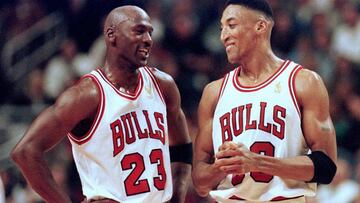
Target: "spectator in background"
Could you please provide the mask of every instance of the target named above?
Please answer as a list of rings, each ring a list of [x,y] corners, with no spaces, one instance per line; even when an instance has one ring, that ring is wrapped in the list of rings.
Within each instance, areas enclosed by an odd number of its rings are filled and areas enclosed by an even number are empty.
[[[347,132],[347,134],[344,140],[343,141],[344,146],[350,151],[354,153],[358,152],[360,148],[360,95],[357,91],[359,86],[356,86],[353,92],[348,95],[345,99],[347,109],[349,113],[349,128]]]
[[[330,24],[328,21],[326,13],[320,12],[314,15],[311,22],[311,27],[312,33],[311,32],[312,41],[312,47],[317,63],[317,68],[316,72],[318,72],[320,76],[322,76],[327,87],[330,87],[330,83],[334,80],[335,64],[334,54],[332,53],[331,48],[332,33],[330,28]]]
[[[359,107],[355,105],[358,98],[353,90],[357,90],[355,81],[358,80],[354,71],[354,64],[350,61],[342,57],[338,57],[336,63],[334,77],[334,81],[330,83],[331,93],[331,97],[332,105],[330,106],[334,117],[334,121],[337,137],[337,145],[346,149],[352,153],[354,153],[359,149],[360,145],[360,140],[359,136],[360,131],[359,124],[359,118],[356,117],[356,111]]]
[[[335,27],[332,47],[334,51],[338,56],[343,57],[347,59],[356,64],[360,64],[360,18],[359,12],[355,4],[350,2],[347,2],[340,11],[343,20],[342,23]]]
[[[164,20],[161,20],[165,17],[163,14],[164,5],[163,4],[164,2],[159,3],[158,1],[147,1],[146,8],[145,8],[149,15],[152,20],[152,23],[154,27],[154,31],[152,36],[155,43],[156,44],[157,44],[161,43],[164,37],[165,33],[165,27]]]
[[[96,67],[97,68],[101,67],[104,63],[105,61],[106,49],[105,42],[103,36],[104,35],[100,35],[92,44],[88,53],[90,62],[92,67]]]
[[[302,27],[306,27],[309,25],[314,12],[314,8],[311,4],[311,2],[314,0],[296,0],[297,8],[297,10],[295,14],[296,15],[296,19],[304,26]]]
[[[341,15],[341,11],[349,1],[355,1],[353,0],[332,0],[332,5],[327,14],[328,19],[327,17],[329,23],[332,28],[335,28],[340,25],[341,22],[343,21]]]
[[[27,94],[28,92],[28,97],[30,100],[32,104],[41,103],[44,101],[44,95],[43,86],[44,88],[43,81],[43,71],[39,68],[35,68],[30,74],[28,80],[28,84],[27,88],[28,88]]]
[[[5,21],[5,27],[4,31],[6,34],[5,38],[8,39],[23,32],[29,28],[37,22],[46,15],[46,13],[40,0],[20,0],[16,1],[13,2],[15,2],[15,6],[13,10],[9,11],[12,12]]]
[[[274,52],[280,56],[280,57],[284,57],[288,55],[295,46],[297,41],[298,33],[298,31],[296,25],[297,24],[296,19],[294,19],[288,11],[282,8],[274,11],[274,21],[276,22],[273,29],[271,37],[271,43],[274,49]]]
[[[178,55],[179,58],[185,55],[189,52],[191,53],[199,50],[199,47],[195,46],[199,36],[197,35],[199,28],[199,17],[195,9],[195,5],[194,1],[190,0],[184,0],[180,1],[174,1],[170,11],[171,11],[169,18],[168,24],[168,28],[166,31],[164,41],[165,47]]]
[[[87,56],[78,52],[76,42],[71,39],[67,39],[62,42],[60,49],[60,54],[51,59],[45,69],[44,78],[44,90],[46,95],[50,101],[54,101],[58,96],[76,80],[82,75],[91,71],[92,66]]]
[[[303,67],[307,67],[309,69],[313,71],[316,71],[316,67],[318,66],[315,56],[314,50],[312,46],[312,42],[309,36],[305,35],[301,35],[297,41],[296,45],[289,54],[289,58],[296,62],[297,63],[302,64]]]

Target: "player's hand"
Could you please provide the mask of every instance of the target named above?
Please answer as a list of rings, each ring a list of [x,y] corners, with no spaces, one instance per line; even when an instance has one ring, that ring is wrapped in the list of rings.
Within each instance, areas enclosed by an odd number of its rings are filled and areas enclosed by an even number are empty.
[[[214,155],[216,159],[214,164],[220,167],[218,168],[228,174],[243,174],[251,171],[254,167],[256,163],[255,159],[257,155],[246,148],[246,146],[241,143],[229,142],[225,142],[219,147],[219,151]]]

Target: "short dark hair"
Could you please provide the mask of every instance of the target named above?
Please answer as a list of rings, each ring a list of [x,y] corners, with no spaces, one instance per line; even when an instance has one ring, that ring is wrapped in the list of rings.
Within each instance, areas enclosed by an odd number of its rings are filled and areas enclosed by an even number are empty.
[[[265,14],[266,16],[271,18],[272,20],[273,18],[273,13],[272,9],[266,0],[228,0],[225,6],[226,7],[231,4],[241,5],[242,6],[255,10],[259,11]]]

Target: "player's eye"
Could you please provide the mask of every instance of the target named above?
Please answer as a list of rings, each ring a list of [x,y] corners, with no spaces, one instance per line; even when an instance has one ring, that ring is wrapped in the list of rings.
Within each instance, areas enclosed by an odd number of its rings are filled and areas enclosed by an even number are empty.
[[[136,32],[135,33],[139,35],[143,34],[145,31],[142,29],[138,29],[134,31]]]
[[[229,24],[229,28],[232,29],[236,27],[236,24]]]

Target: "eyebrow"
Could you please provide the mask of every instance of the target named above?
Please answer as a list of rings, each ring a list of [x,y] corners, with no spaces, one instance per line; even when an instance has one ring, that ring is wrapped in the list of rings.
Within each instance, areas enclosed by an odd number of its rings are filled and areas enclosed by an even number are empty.
[[[226,18],[225,23],[228,23],[233,20],[237,20],[236,19],[235,17],[231,17],[227,19]],[[222,25],[223,24],[220,20],[220,24]]]
[[[140,24],[135,24],[134,26],[135,30],[137,28],[141,28],[150,29],[148,30],[152,31],[154,30],[153,26],[139,23]]]
[[[236,18],[235,17],[231,17],[227,19],[226,18],[226,22],[228,22],[232,20],[236,20]]]

